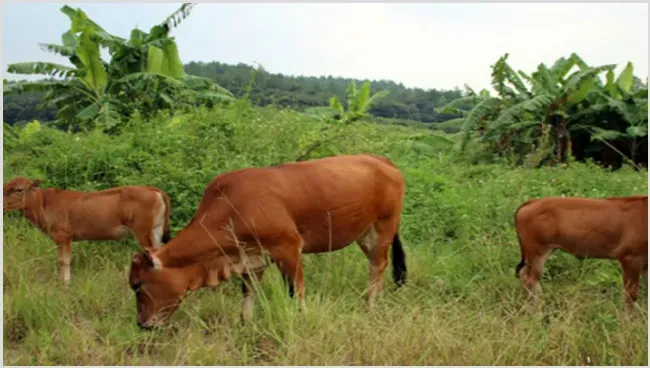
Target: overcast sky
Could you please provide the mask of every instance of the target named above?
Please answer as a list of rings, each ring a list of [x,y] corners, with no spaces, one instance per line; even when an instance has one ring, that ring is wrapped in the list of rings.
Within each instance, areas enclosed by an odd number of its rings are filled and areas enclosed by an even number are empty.
[[[390,79],[410,87],[431,88],[452,88],[466,83],[476,89],[488,87],[490,82],[490,67],[503,53],[510,53],[509,60],[514,69],[530,72],[542,61],[550,65],[559,57],[576,52],[590,65],[621,64],[633,61],[636,76],[648,76],[648,4],[486,4],[468,3],[446,4],[349,4],[341,3],[319,4],[236,4],[198,3],[186,21],[173,31],[178,43],[182,61],[214,61],[252,64],[257,61],[267,70],[274,73],[315,76],[326,75],[373,79]],[[59,36],[69,28],[69,18],[60,12],[62,3],[8,3],[2,1],[2,56],[3,78],[19,79],[6,73],[7,64],[25,61],[67,61],[39,50],[38,42],[61,43]],[[109,32],[125,38],[135,26],[147,30],[178,8],[181,4],[67,3],[71,6],[82,8],[89,16]]]

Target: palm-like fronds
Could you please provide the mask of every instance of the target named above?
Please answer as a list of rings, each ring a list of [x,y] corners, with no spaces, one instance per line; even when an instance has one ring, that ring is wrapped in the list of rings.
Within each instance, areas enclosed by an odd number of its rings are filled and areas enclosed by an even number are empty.
[[[79,71],[77,69],[59,64],[47,62],[25,62],[21,63],[10,64],[7,70],[9,73],[24,74],[28,75],[39,74],[45,75],[51,77],[57,77],[68,78],[76,76]]]
[[[475,94],[471,96],[462,97],[452,101],[441,107],[435,109],[435,111],[439,113],[450,114],[458,114],[467,115],[468,111],[462,110],[461,107],[464,106],[472,106],[483,100],[483,98]]]
[[[559,84],[554,75],[546,66],[544,63],[538,65],[537,71],[532,74],[532,90],[535,95],[547,93],[553,94],[557,94],[559,91]]]
[[[229,99],[234,99],[234,95],[229,91],[211,79],[187,74],[184,75],[183,81],[188,88],[195,90],[204,90],[212,92],[221,94]]]
[[[59,88],[67,88],[67,81],[49,81],[45,81],[31,82],[20,82],[8,83],[3,85],[3,93],[8,95],[9,94],[16,94],[28,92],[47,92]]]
[[[379,101],[380,100],[386,97],[391,93],[385,89],[384,91],[380,91],[374,94],[369,98],[367,103],[368,109],[369,109],[375,106]]]
[[[507,64],[507,70],[508,80],[515,88],[519,94],[518,98],[530,98],[531,94],[526,86],[517,73]]]
[[[51,44],[43,43],[39,43],[40,48],[44,51],[49,52],[63,56],[68,57],[74,56],[75,54],[75,50],[62,45]]]
[[[348,111],[353,114],[361,116],[364,114],[368,106],[368,102],[370,98],[370,82],[364,82],[358,91],[355,90],[348,107]]]
[[[356,82],[353,80],[351,80],[350,85],[349,83],[346,93],[347,91],[347,97],[348,109],[352,109],[350,107],[354,105],[354,101],[357,94]]]
[[[338,112],[339,114],[343,114],[344,113],[344,109],[337,96],[332,96],[330,99],[330,107],[334,110]]]
[[[605,65],[598,67],[593,67],[575,72],[569,76],[565,84],[563,89],[565,94],[567,95],[577,89],[582,82],[587,79],[592,79],[602,72],[613,69],[616,65],[612,64],[610,65]]]
[[[469,140],[471,131],[480,129],[483,141],[499,142],[498,147],[502,147],[503,142],[520,149],[537,138],[542,132],[536,128],[541,125],[549,127],[559,160],[564,160],[567,141],[561,133],[567,130],[584,129],[587,123],[598,139],[647,137],[647,86],[632,75],[633,67],[630,63],[616,79],[612,70],[615,65],[606,65],[595,67],[589,66],[574,52],[567,58],[560,58],[549,68],[542,62],[531,75],[521,71],[515,72],[507,62],[508,53],[501,57],[492,67],[492,87],[497,91],[498,97],[478,96],[473,92],[436,110],[448,113],[463,113],[461,106],[476,104],[464,119],[462,149]],[[603,84],[599,78],[599,73],[607,72],[607,83]],[[598,118],[605,113],[606,119]],[[625,122],[622,129],[621,120]]]
[[[463,138],[461,144],[461,150],[464,150],[469,140],[471,133],[479,123],[482,120],[489,115],[492,114],[495,107],[500,101],[500,99],[495,97],[491,97],[482,101],[475,106],[468,115],[465,119],[462,129]]]
[[[8,71],[23,74],[38,74],[67,78],[60,82],[10,83],[4,86],[5,93],[19,93],[27,91],[46,91],[43,103],[56,106],[59,125],[91,127],[97,125],[109,130],[125,120],[136,110],[146,117],[162,109],[185,108],[205,104],[211,106],[218,102],[232,100],[234,96],[221,86],[209,79],[186,75],[174,39],[169,37],[169,29],[178,26],[182,20],[186,19],[194,5],[187,2],[160,23],[152,27],[148,33],[137,29],[132,31],[128,40],[110,34],[92,20],[80,9],[74,9],[66,5],[60,11],[69,17],[71,24],[70,29],[61,36],[62,44],[41,44],[42,50],[68,57],[74,68],[52,63],[21,63],[10,65]],[[109,62],[101,60],[100,47],[107,48],[111,57]]]
[[[637,104],[629,104],[622,100],[612,98],[608,96],[603,96],[609,107],[613,110],[619,113],[627,123],[631,125],[635,125],[640,123]],[[645,103],[647,107],[647,99]],[[646,115],[646,123],[647,121],[647,113]]]
[[[508,72],[509,68],[506,61],[509,55],[507,53],[499,59],[492,67],[493,69],[491,76],[492,76],[492,87],[497,91],[498,95],[502,98],[509,98],[517,96],[512,89],[505,85],[508,77]]]
[[[619,75],[616,81],[616,85],[617,85],[619,89],[626,93],[630,92],[633,85],[634,80],[633,71],[633,64],[629,61],[623,71]]]
[[[177,27],[184,20],[189,16],[192,9],[196,4],[192,3],[183,3],[181,7],[165,19],[160,25],[166,25],[169,29]]]
[[[388,91],[381,91],[372,95],[369,81],[364,82],[361,88],[357,89],[355,81],[353,79],[348,86],[347,91],[347,111],[336,96],[332,96],[329,102],[329,106],[336,114],[335,119],[340,120],[346,123],[350,123],[365,118],[368,114],[368,110],[380,100],[388,95]]]
[[[489,126],[490,129],[497,129],[503,126],[513,125],[518,121],[522,120],[524,112],[533,112],[542,110],[543,111],[546,106],[553,102],[554,96],[547,94],[543,94],[535,97],[512,106],[502,112]]]

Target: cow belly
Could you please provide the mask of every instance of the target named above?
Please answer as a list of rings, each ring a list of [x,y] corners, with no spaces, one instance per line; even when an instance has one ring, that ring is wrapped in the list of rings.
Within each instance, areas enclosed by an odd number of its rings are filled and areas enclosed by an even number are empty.
[[[342,201],[326,210],[317,210],[306,216],[298,218],[297,225],[304,242],[303,253],[315,253],[333,251],[347,246],[356,240],[378,221],[379,214],[376,208],[380,206],[367,200],[348,200]],[[350,198],[360,198],[358,195]]]
[[[616,258],[616,251],[619,246],[619,240],[613,240],[609,241],[605,238],[592,237],[586,236],[588,237],[573,237],[562,240],[562,244],[557,244],[560,246],[566,251],[576,256],[587,258]]]
[[[118,240],[126,237],[131,229],[123,225],[119,225],[117,226],[110,226],[104,227],[94,226],[90,228],[76,230],[74,238],[76,240]]]
[[[565,247],[566,251],[576,256],[584,258],[615,258],[615,248],[603,246],[584,246],[578,247],[574,246],[570,247]]]
[[[356,224],[352,224],[345,227],[335,226],[318,229],[321,231],[306,231],[301,234],[304,242],[302,253],[318,253],[334,251],[346,247],[359,238],[373,223],[358,223]]]

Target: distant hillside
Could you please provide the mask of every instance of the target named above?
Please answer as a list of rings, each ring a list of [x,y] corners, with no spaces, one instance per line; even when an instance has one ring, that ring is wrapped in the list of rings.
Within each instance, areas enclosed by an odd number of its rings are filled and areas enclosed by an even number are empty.
[[[45,108],[38,108],[44,93],[33,92],[30,92],[19,95],[11,95],[7,96],[3,95],[3,122],[13,125],[18,122],[22,122],[35,120],[44,121],[51,121],[55,119],[56,109],[47,107]]]
[[[262,105],[274,104],[291,107],[298,110],[316,106],[325,106],[329,104],[329,99],[334,95],[338,96],[339,100],[345,101],[346,89],[351,79],[331,76],[309,77],[274,74],[262,70],[255,75],[254,87],[249,97],[255,104]],[[405,119],[426,122],[439,122],[458,117],[454,115],[436,113],[433,108],[441,106],[461,96],[461,90],[425,90],[417,88],[406,88],[403,84],[385,80],[371,81],[371,86],[373,93],[382,90],[388,90],[390,94],[369,111],[375,116]],[[245,64],[231,65],[216,62],[191,62],[185,65],[185,71],[190,74],[214,79],[218,83],[238,96],[242,96],[249,81],[254,67]],[[356,79],[359,85],[365,81]]]
[[[253,87],[249,97],[253,103],[262,106],[273,104],[303,111],[308,107],[327,106],[331,97],[335,94],[344,104],[346,100],[346,90],[351,79],[328,76],[315,77],[289,76],[269,73],[261,69],[255,76]],[[390,91],[389,95],[370,110],[371,114],[377,117],[405,119],[429,123],[445,121],[459,116],[435,113],[434,109],[461,96],[461,90],[447,90],[408,88],[391,80],[372,81],[371,89],[373,93],[383,90]],[[191,62],[185,65],[185,71],[190,74],[213,79],[239,97],[243,96],[255,68],[243,63],[232,65],[215,62]],[[54,119],[56,112],[54,108],[36,109],[43,94],[37,93],[26,93],[28,94],[3,96],[3,121],[11,125],[17,122],[37,119],[41,121],[49,121]],[[355,80],[360,85],[364,80]]]

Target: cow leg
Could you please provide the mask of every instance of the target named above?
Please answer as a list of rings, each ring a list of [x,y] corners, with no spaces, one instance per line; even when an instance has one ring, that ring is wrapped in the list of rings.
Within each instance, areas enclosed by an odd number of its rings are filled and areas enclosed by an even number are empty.
[[[291,283],[287,277],[283,274],[282,277],[285,284],[288,288],[288,290],[290,298],[294,298],[295,291],[293,283]]]
[[[383,290],[383,274],[388,264],[388,256],[390,247],[397,228],[397,221],[393,219],[389,220],[383,220],[373,225],[357,242],[370,262],[369,269],[370,286],[367,295],[368,304],[370,308],[374,307],[375,302],[377,295]]]
[[[242,306],[242,313],[241,311],[242,322],[245,323],[249,322],[252,320],[257,293],[255,287],[254,282],[261,282],[264,272],[264,268],[258,270],[252,271],[255,275],[256,280],[253,280],[250,274],[246,273],[242,275],[243,279],[242,290],[244,298]]]
[[[529,292],[529,296],[532,297],[535,306],[538,306],[542,290],[540,283],[543,271],[543,267],[548,257],[552,251],[552,248],[547,248],[542,245],[537,247],[530,247],[525,249],[534,249],[534,251],[525,251],[525,263],[519,274],[521,282],[525,289]]]
[[[294,286],[298,294],[300,309],[306,311],[305,295],[303,279],[303,267],[301,259],[301,253],[302,239],[296,232],[294,235],[288,236],[283,240],[272,246],[267,248],[278,269],[289,282],[289,284]]]
[[[629,313],[633,312],[635,303],[638,296],[639,288],[639,279],[644,266],[643,261],[637,257],[631,256],[624,256],[619,258],[623,272],[623,286],[627,312]]]
[[[159,199],[160,208],[156,214],[155,213],[149,226],[148,236],[149,234],[151,244],[154,249],[158,249],[162,246],[163,238],[165,230],[164,227],[165,221],[166,205],[164,201],[160,195],[158,195]]]
[[[162,246],[162,240],[164,231],[165,209],[164,202],[159,205],[159,209],[156,209],[157,213],[153,213],[143,216],[135,218],[132,224],[132,230],[140,246],[143,250],[151,252],[152,251],[158,249]]]
[[[59,276],[60,281],[67,285],[70,279],[71,246],[72,240],[68,234],[58,234],[54,237],[58,247]]]

